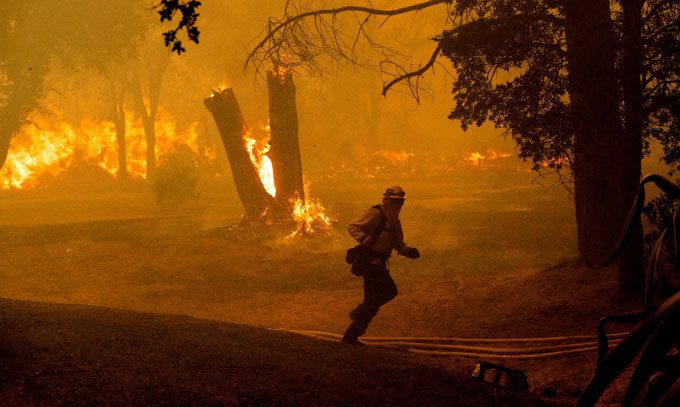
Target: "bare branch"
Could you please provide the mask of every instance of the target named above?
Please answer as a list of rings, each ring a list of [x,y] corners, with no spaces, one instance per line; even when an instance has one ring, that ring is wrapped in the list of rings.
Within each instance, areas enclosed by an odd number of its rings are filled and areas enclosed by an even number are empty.
[[[438,43],[437,47],[436,47],[427,63],[418,69],[413,71],[407,72],[394,78],[385,84],[383,86],[382,95],[385,96],[388,91],[396,84],[403,81],[408,81],[410,87],[411,83],[410,80],[414,77],[421,77],[428,70],[433,67],[441,51],[442,47],[441,43]],[[418,101],[417,93],[413,95]]]
[[[316,19],[323,16],[331,16],[335,17],[341,14],[348,13],[362,13],[371,16],[383,16],[390,17],[420,11],[435,6],[443,4],[450,5],[453,0],[431,0],[399,8],[391,9],[379,9],[371,7],[361,6],[347,6],[335,8],[313,10],[290,16],[286,15],[282,21],[277,23],[268,29],[267,33],[261,41],[253,47],[252,51],[248,55],[244,63],[244,69],[253,62],[256,54],[263,51],[267,55],[271,54],[272,48],[276,48],[276,44],[281,42],[277,38],[277,34],[283,33],[280,37],[286,37],[285,33],[289,28],[293,28],[302,21],[310,17]],[[266,48],[267,43],[274,43],[273,47]]]

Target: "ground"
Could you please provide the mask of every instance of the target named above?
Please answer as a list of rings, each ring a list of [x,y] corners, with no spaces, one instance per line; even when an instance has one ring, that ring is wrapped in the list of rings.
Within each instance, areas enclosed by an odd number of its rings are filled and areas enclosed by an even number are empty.
[[[182,317],[89,307],[0,300],[0,322],[5,332],[0,343],[0,399],[3,405],[164,405],[379,405],[538,406],[548,404],[535,397],[494,389],[484,383],[474,382],[414,360],[393,351],[314,341],[302,337],[239,325]]]
[[[86,192],[69,189],[0,193],[0,257],[6,265],[0,268],[0,297],[54,303],[82,304],[130,310],[176,314],[266,328],[310,329],[341,333],[348,323],[347,313],[361,298],[360,280],[350,274],[343,260],[344,250],[352,244],[343,227],[354,214],[377,202],[380,192],[394,180],[328,179],[312,181],[312,194],[319,197],[338,224],[333,236],[293,240],[283,239],[237,240],[223,228],[239,220],[240,207],[230,184],[217,182],[202,186],[200,198],[181,207],[159,207],[143,185]],[[399,296],[382,310],[369,329],[368,335],[403,336],[515,337],[594,334],[597,321],[603,314],[635,306],[615,298],[615,277],[610,270],[595,272],[576,266],[574,214],[565,190],[532,184],[533,175],[524,173],[499,174],[488,171],[469,171],[426,180],[409,177],[398,180],[407,191],[407,203],[401,215],[408,243],[419,248],[424,257],[416,261],[396,257],[390,264],[399,289]],[[572,402],[593,371],[594,353],[558,359],[507,363],[528,372],[532,393],[539,395],[553,387],[559,395],[550,401]],[[475,360],[411,357],[402,365],[442,369],[462,381],[474,366]],[[127,314],[123,319],[145,335],[150,328],[169,333],[179,322],[174,320],[146,329]],[[303,346],[310,339],[266,336],[271,332],[254,330],[265,341],[292,341],[290,346]],[[331,344],[315,344],[314,352],[336,351]],[[94,324],[103,311],[86,311]],[[377,351],[376,357],[390,360],[389,351]],[[193,321],[203,327],[215,327],[215,323]],[[103,350],[88,347],[91,356]],[[202,338],[209,342],[216,339],[206,333]]]

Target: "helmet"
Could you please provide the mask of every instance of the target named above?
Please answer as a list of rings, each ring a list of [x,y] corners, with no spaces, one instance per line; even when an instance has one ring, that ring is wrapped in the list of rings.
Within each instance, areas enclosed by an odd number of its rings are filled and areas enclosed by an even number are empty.
[[[383,195],[381,196],[384,198],[395,199],[399,199],[404,200],[405,198],[405,192],[402,187],[398,185],[394,185],[386,189]]]

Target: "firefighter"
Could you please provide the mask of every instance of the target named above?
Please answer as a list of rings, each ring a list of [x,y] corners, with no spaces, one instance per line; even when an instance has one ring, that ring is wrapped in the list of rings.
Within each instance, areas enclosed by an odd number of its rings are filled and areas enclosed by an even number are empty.
[[[366,258],[354,265],[353,273],[363,277],[364,291],[363,302],[350,312],[349,316],[352,321],[343,336],[343,343],[360,344],[358,338],[364,334],[370,322],[376,315],[380,307],[395,298],[397,294],[397,287],[389,272],[388,265],[388,260],[394,249],[400,255],[413,259],[419,258],[421,253],[415,248],[409,247],[404,241],[402,228],[399,218],[400,211],[405,201],[405,192],[399,185],[388,187],[382,197],[382,203],[374,206],[367,210],[358,218],[349,224],[348,228],[349,234],[362,245],[367,253]]]

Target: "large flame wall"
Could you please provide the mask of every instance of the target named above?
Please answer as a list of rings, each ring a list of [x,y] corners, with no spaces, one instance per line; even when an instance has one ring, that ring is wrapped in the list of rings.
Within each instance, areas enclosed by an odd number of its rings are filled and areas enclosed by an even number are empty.
[[[48,176],[54,177],[69,169],[79,165],[96,166],[116,178],[119,169],[118,156],[118,147],[114,122],[92,119],[83,120],[76,126],[64,120],[58,115],[49,115],[33,112],[18,134],[12,139],[7,160],[0,172],[0,189],[23,189],[36,187]],[[196,122],[180,133],[172,116],[165,109],[159,109],[156,122],[156,143],[155,154],[158,161],[165,155],[174,152],[177,145],[187,145],[196,155],[212,161],[217,157],[214,148],[199,146]],[[141,118],[126,111],[126,146],[127,170],[130,177],[134,179],[145,179],[147,174],[146,157],[146,139]]]

